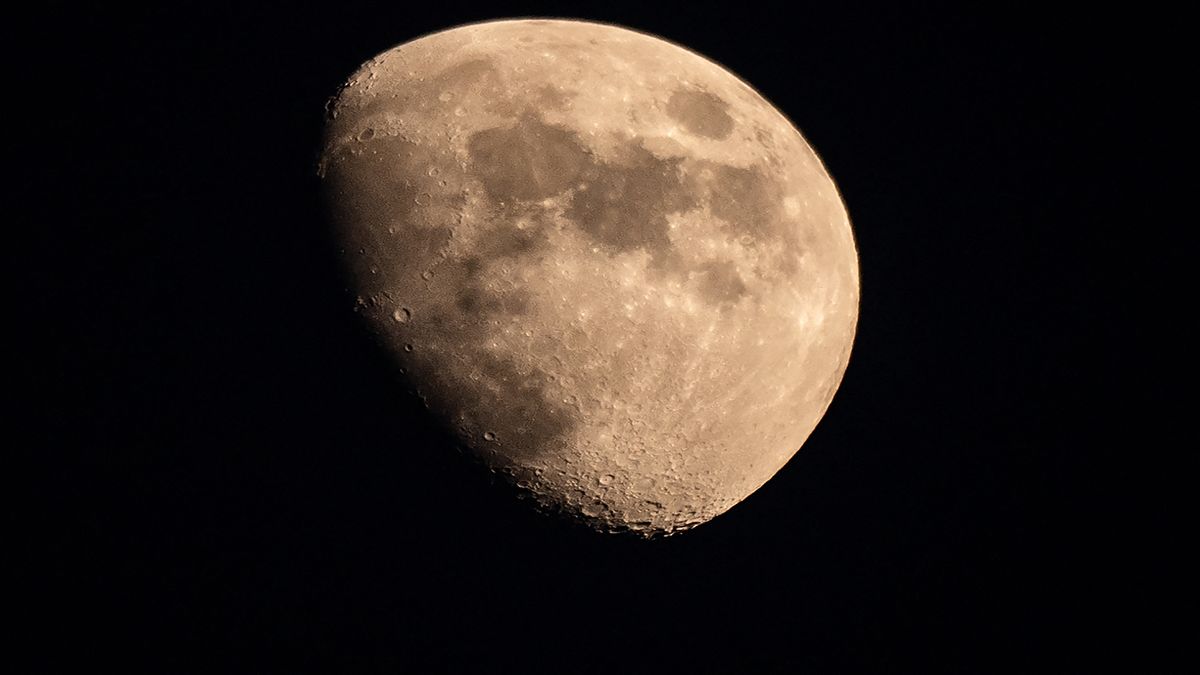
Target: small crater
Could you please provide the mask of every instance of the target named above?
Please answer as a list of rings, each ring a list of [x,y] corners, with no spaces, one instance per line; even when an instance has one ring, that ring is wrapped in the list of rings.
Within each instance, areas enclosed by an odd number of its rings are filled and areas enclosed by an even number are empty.
[[[411,311],[407,308],[402,307],[394,311],[392,316],[394,321],[401,324],[408,323],[411,318]]]

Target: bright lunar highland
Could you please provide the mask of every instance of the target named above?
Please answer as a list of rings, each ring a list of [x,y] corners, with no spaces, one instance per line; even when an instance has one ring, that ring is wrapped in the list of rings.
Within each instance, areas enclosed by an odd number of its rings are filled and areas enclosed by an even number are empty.
[[[846,208],[821,161],[788,119],[743,81],[713,62],[663,39],[609,25],[563,20],[511,20],[461,26],[395,47],[364,64],[331,102],[319,172],[360,313],[436,418],[483,462],[546,509],[574,516],[601,530],[660,535],[688,529],[721,514],[763,485],[792,457],[822,418],[842,378],[854,338],[859,306],[858,259]]]

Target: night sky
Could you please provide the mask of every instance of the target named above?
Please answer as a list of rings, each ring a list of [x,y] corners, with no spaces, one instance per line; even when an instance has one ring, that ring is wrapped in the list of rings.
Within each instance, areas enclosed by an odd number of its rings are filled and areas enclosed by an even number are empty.
[[[16,642],[36,646],[23,672],[193,672],[238,673],[514,672],[1081,673],[1118,665],[1157,673],[1185,644],[1159,621],[1175,599],[1149,587],[1161,575],[1158,507],[1150,489],[1156,448],[1187,445],[1149,419],[1184,411],[1157,386],[1168,349],[1141,346],[1159,326],[1136,315],[1183,257],[1161,235],[1156,172],[1156,64],[1178,18],[1129,7],[1126,14],[1015,9],[949,11],[886,5],[784,10],[739,3],[499,3],[483,8],[451,2],[238,7],[177,1],[148,11],[89,9],[51,2],[27,28],[9,129],[12,157],[35,159],[14,184],[33,221],[32,269],[16,288],[34,302],[34,339],[49,356],[17,360],[18,377],[29,378],[32,472],[14,474],[30,494],[7,514],[29,543],[14,546],[24,604]],[[660,35],[717,61],[749,82],[799,126],[843,192],[859,248],[863,292],[858,334],[846,376],[826,416],[793,461],[746,501],[698,530],[658,541],[596,535],[533,513],[460,456],[426,420],[353,316],[321,208],[315,169],[326,100],[361,62],[396,44],[467,21],[534,15],[597,19]]]

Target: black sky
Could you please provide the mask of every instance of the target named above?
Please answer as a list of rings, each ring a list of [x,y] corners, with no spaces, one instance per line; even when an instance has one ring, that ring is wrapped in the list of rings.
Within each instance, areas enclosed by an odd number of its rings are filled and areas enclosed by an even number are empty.
[[[1162,356],[1140,346],[1152,326],[1133,312],[1183,258],[1161,240],[1154,179],[1159,100],[1153,92],[1179,18],[1149,10],[920,9],[895,5],[775,8],[734,3],[516,3],[483,8],[448,2],[251,7],[179,2],[144,11],[52,4],[28,28],[11,133],[15,156],[35,158],[14,185],[34,219],[33,265],[18,288],[35,302],[35,337],[51,356],[17,366],[31,381],[34,469],[9,520],[34,537],[14,554],[29,570],[17,584],[31,596],[17,641],[35,646],[30,672],[63,672],[66,664],[149,672],[774,672],[1069,673],[1167,662],[1184,647],[1160,622],[1163,599],[1148,583],[1161,573],[1157,505],[1149,495],[1152,447],[1182,442],[1150,433],[1147,411],[1169,416],[1153,378]],[[393,45],[460,22],[525,15],[569,16],[615,22],[684,44],[735,71],[791,117],[823,158],[845,197],[861,253],[862,301],[858,339],[839,395],[804,449],[766,486],[727,514],[689,534],[653,543],[592,535],[531,514],[461,461],[423,420],[350,315],[320,212],[314,166],[326,99],[361,62]]]

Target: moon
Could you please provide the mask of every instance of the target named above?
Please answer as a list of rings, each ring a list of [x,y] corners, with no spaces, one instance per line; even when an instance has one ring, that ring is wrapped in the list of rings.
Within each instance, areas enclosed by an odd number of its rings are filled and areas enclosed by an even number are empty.
[[[601,531],[667,535],[707,522],[752,494],[792,458],[823,416],[844,374],[854,338],[859,306],[858,258],[846,207],[823,164],[791,122],[745,82],[713,62],[663,39],[616,26],[569,20],[505,20],[456,27],[397,46],[364,63],[330,102],[318,173],[356,300],[355,308],[438,420],[481,460],[544,509],[572,516]]]

